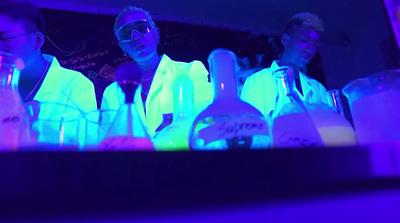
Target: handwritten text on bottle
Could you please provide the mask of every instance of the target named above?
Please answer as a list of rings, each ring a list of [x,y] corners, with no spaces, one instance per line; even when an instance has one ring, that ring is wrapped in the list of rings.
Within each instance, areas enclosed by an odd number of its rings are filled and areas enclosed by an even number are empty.
[[[286,132],[282,134],[277,138],[277,145],[282,146],[286,146],[290,147],[294,146],[307,147],[315,147],[319,145],[315,142],[316,141],[311,140],[306,137],[302,137],[298,135],[289,133],[290,132]]]
[[[203,139],[205,144],[221,139],[228,139],[242,136],[263,135],[268,135],[268,127],[266,122],[262,120],[250,117],[242,118],[238,119],[228,120],[219,121],[199,131],[199,137]]]

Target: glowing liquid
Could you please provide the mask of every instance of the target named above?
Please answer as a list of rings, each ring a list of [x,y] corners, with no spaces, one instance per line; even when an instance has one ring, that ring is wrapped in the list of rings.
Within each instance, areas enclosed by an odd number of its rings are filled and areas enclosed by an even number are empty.
[[[324,142],[325,146],[356,146],[357,144],[357,140],[354,131],[352,127],[340,126],[330,126],[328,127],[319,127],[318,130]]]
[[[273,147],[320,147],[324,145],[318,132],[314,124],[307,114],[303,113],[294,113],[289,115],[279,116],[274,119],[272,134],[273,136]]]
[[[150,151],[154,150],[154,148],[153,144],[149,138],[141,137],[118,136],[114,136],[116,137],[107,138],[102,141],[99,147],[99,150],[111,151],[124,150],[150,150]]]
[[[331,110],[319,109],[308,111],[315,124],[321,136],[325,146],[357,146],[357,141],[356,136],[353,128],[349,122],[342,116],[338,112]]]
[[[163,151],[185,150],[189,150],[188,136],[191,123],[192,122],[185,122],[174,121],[172,124],[163,129],[156,137],[154,141],[154,145],[156,149],[156,150]]]
[[[400,142],[400,90],[390,90],[383,92],[367,96],[366,96],[352,103],[351,109],[355,127],[357,134],[358,142],[363,145],[381,142]]]

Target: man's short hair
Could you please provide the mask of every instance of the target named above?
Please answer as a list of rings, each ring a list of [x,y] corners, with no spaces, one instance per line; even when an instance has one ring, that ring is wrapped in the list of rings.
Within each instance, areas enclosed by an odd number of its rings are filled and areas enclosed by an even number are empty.
[[[35,26],[36,32],[36,30],[41,32],[41,33],[45,34],[45,23],[44,18],[42,14],[37,7],[37,6],[30,1],[24,0],[3,0],[0,4],[0,14],[6,16],[10,18],[14,21],[22,21],[30,23]]]
[[[116,33],[120,27],[120,26],[118,23],[118,22],[121,18],[123,16],[128,13],[132,11],[140,11],[144,12],[147,18],[147,19],[152,27],[156,27],[156,26],[149,12],[141,8],[133,6],[128,6],[123,9],[122,10],[117,16],[115,20],[114,27],[114,32],[116,36],[118,34]]]
[[[315,14],[308,12],[302,12],[294,15],[289,21],[286,27],[285,32],[286,34],[290,35],[301,28],[302,25],[307,26],[312,28],[320,32],[324,32],[324,25],[322,20]]]

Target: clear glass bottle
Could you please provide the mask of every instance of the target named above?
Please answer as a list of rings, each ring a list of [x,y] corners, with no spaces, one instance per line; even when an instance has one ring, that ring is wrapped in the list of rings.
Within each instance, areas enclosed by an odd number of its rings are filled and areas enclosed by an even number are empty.
[[[328,104],[321,103],[319,104],[308,104],[308,111],[316,126],[318,131],[320,134],[324,143],[326,147],[341,146],[355,146],[358,144],[354,129],[350,122],[345,118],[340,98],[340,90],[332,90],[327,93],[328,100]]]
[[[143,121],[138,113],[134,100],[136,92],[141,82],[141,72],[137,66],[128,62],[118,67],[115,74],[115,79],[125,95],[125,103],[121,105],[116,116],[99,148],[101,150],[154,150],[154,147],[147,129],[143,123]]]
[[[214,99],[212,103],[196,117],[191,128],[189,136],[189,144],[191,149],[196,150],[216,150],[239,149],[264,149],[270,147],[270,140],[268,124],[264,116],[255,108],[246,102],[242,101],[237,94],[237,88],[235,75],[238,68],[235,54],[231,51],[224,49],[216,49],[210,53],[208,60],[210,67],[210,77],[214,92]]]
[[[357,146],[357,141],[354,129],[347,119],[330,106],[326,104],[320,103],[322,104],[314,104],[308,105],[308,111],[326,147],[349,146]]]
[[[272,143],[273,147],[319,147],[324,146],[322,139],[313,121],[303,103],[297,94],[294,89],[294,78],[293,69],[287,66],[283,66],[275,71],[273,73],[275,79],[277,94],[274,109],[272,113]]]
[[[1,80],[0,96],[0,150],[16,150],[22,144],[26,143],[29,138],[29,129],[26,116],[24,116],[23,109],[21,108],[22,100],[18,88],[20,74],[20,70],[22,70],[24,65],[22,60],[16,56],[5,52],[0,52],[0,82]]]
[[[194,92],[193,94],[194,86],[192,80],[186,75],[179,75],[174,81],[172,88],[173,92],[173,114],[172,123],[159,132],[153,141],[156,148],[156,150],[169,150],[167,151],[176,150],[189,150],[188,137],[190,128],[193,122],[194,116]]]

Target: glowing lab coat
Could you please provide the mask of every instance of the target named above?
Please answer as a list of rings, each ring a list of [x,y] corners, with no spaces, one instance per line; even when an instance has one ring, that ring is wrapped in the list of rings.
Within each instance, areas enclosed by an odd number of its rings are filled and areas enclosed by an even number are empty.
[[[189,63],[174,61],[170,59],[167,55],[163,55],[155,73],[145,104],[146,108],[146,116],[144,113],[144,109],[141,94],[141,87],[139,87],[135,96],[135,102],[139,114],[142,119],[144,124],[148,129],[150,135],[153,135],[158,126],[163,122],[163,114],[173,113],[173,98],[172,85],[175,78],[181,74],[187,74],[192,79],[194,86],[194,104],[195,116],[211,103],[213,98],[213,91],[212,86],[208,81],[208,71],[200,61],[193,61]],[[103,109],[119,109],[120,105],[124,102],[124,95],[116,82],[114,82],[106,88],[103,95],[101,107]]]
[[[97,104],[94,87],[93,83],[81,73],[79,72],[61,67],[58,60],[53,56],[43,54],[44,58],[48,61],[52,62],[45,77],[42,84],[33,99],[41,102],[45,101],[56,102],[69,105],[78,109],[84,112],[92,111],[97,109]],[[51,111],[46,111],[46,114],[50,115],[56,115]]]
[[[43,55],[45,59],[51,63],[47,73],[39,89],[33,99],[34,101],[45,102],[55,102],[61,104],[61,107],[54,107],[43,109],[41,108],[38,118],[41,120],[53,120],[49,121],[40,122],[37,124],[38,131],[42,133],[39,135],[38,142],[51,143],[57,143],[58,132],[63,131],[64,135],[62,136],[64,145],[77,145],[77,140],[82,141],[84,136],[84,131],[78,130],[80,121],[85,113],[97,109],[97,103],[93,83],[87,78],[79,72],[61,67],[59,63],[55,57],[48,55]],[[72,112],[66,109],[66,104],[77,109],[79,112]],[[64,128],[60,130],[60,123],[54,121],[66,121]],[[78,134],[80,138],[76,138]]]

